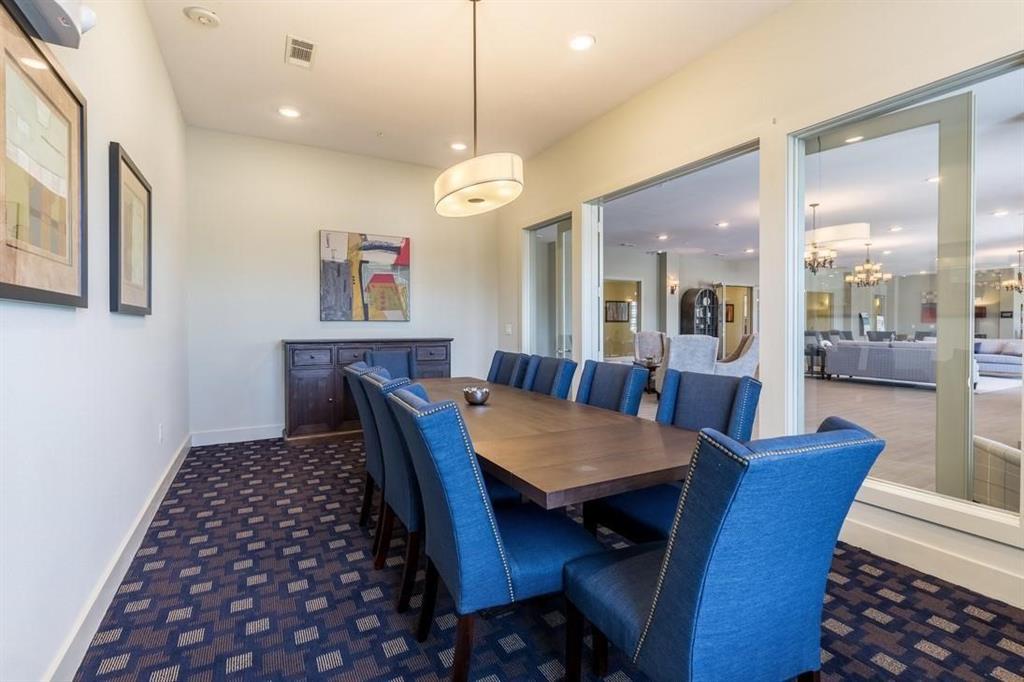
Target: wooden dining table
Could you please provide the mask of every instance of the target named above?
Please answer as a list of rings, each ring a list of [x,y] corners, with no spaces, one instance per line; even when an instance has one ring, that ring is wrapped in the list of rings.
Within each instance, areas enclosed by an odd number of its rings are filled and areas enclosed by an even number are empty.
[[[697,432],[662,425],[653,421],[468,377],[419,379],[433,402],[451,400],[458,404],[483,470],[516,489],[531,501],[547,509],[555,509],[657,484],[678,481],[685,477],[698,437]],[[471,406],[463,399],[463,388],[469,386],[487,386],[491,396],[484,406]]]

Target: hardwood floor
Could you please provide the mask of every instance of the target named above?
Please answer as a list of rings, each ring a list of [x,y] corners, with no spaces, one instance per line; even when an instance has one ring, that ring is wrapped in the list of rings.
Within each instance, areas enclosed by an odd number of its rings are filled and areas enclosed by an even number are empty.
[[[814,431],[826,417],[836,415],[862,425],[887,441],[887,446],[870,474],[885,480],[928,490],[935,489],[934,457],[935,445],[936,393],[934,389],[891,385],[845,380],[824,381],[808,377],[805,381],[806,414],[805,423],[807,432]],[[975,433],[993,440],[1019,447],[1021,439],[1021,385],[1008,380],[1004,389],[979,392],[974,395]],[[654,396],[645,394],[638,416],[654,420],[657,404]]]

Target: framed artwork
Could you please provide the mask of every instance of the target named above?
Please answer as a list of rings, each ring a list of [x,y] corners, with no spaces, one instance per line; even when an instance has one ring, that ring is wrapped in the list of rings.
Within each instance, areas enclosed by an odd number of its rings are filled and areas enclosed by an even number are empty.
[[[937,302],[926,302],[921,303],[921,313],[920,322],[923,324],[935,324],[937,321]]]
[[[87,308],[87,271],[85,101],[44,43],[32,37],[26,19],[13,0],[2,0],[0,40],[0,96],[5,114],[0,128],[3,169],[0,184],[3,206],[0,228],[0,298]]]
[[[628,301],[605,301],[605,322],[628,322],[630,305]]]
[[[975,305],[975,318],[978,319],[987,318],[987,306],[981,305]]]
[[[320,230],[320,320],[325,321],[408,321],[410,317],[410,238],[358,233]]]
[[[151,186],[119,143],[111,142],[109,148],[110,182],[110,308],[112,312],[142,315],[152,314],[152,191]]]
[[[725,308],[725,319],[726,323],[734,323],[734,304],[726,303]]]

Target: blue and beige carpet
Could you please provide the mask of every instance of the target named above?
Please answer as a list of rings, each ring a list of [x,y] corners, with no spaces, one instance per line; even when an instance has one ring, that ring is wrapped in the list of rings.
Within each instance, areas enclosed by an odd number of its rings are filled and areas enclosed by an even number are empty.
[[[420,597],[407,614],[394,613],[404,539],[400,534],[393,543],[388,569],[373,570],[369,534],[356,523],[364,465],[360,439],[297,445],[275,440],[194,448],[181,467],[85,657],[76,679],[170,681],[179,680],[446,680],[452,657],[455,617],[442,587],[432,637],[421,646],[412,635]],[[823,617],[822,656],[824,679],[891,679],[1024,680],[1024,612],[846,545],[836,548]],[[560,598],[555,597],[490,614],[479,621],[471,678],[478,680],[555,680],[561,678],[564,623]],[[640,680],[644,677],[612,649],[608,680]]]

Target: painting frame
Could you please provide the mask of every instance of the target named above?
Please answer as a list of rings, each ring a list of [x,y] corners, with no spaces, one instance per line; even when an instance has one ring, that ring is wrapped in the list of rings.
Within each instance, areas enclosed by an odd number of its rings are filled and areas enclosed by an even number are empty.
[[[152,217],[153,195],[151,185],[120,143],[112,141],[109,146],[109,200],[110,312],[144,316],[152,313]],[[125,267],[126,247],[123,202],[126,191],[132,191],[126,184],[128,180],[122,173],[126,169],[146,192],[145,221],[145,300],[145,306],[126,302]]]
[[[733,303],[725,303],[725,323],[733,323],[735,320],[735,307]]]
[[[628,301],[608,300],[605,303],[605,323],[629,323],[630,304]]]
[[[0,42],[0,56],[4,63],[4,77],[0,85],[0,98],[7,109],[8,89],[6,74],[8,65],[34,89],[45,94],[51,88],[69,104],[66,111],[47,96],[46,104],[53,106],[68,125],[66,221],[67,225],[67,271],[62,276],[73,289],[69,291],[27,280],[23,273],[33,271],[32,260],[40,260],[17,247],[18,237],[12,238],[8,215],[10,203],[6,184],[0,185],[0,194],[5,206],[3,222],[0,226],[0,298],[29,302],[80,308],[88,308],[87,116],[87,106],[85,98],[46,44],[38,38],[24,14],[13,0],[0,0],[0,23],[17,28],[17,36],[12,29],[1,33],[4,37]],[[0,149],[4,149],[4,164],[8,163],[6,148],[8,135],[6,130],[0,130],[3,139]],[[21,68],[27,59],[41,62],[45,67]],[[16,236],[22,227],[16,223],[13,231]],[[51,280],[46,276],[38,276],[37,280]],[[8,271],[13,269],[15,274],[12,278]],[[30,261],[26,267],[21,259]],[[16,57],[21,64],[13,63]]]
[[[320,280],[319,295],[320,321],[325,322],[411,322],[411,237],[352,231],[320,229],[319,234]]]

